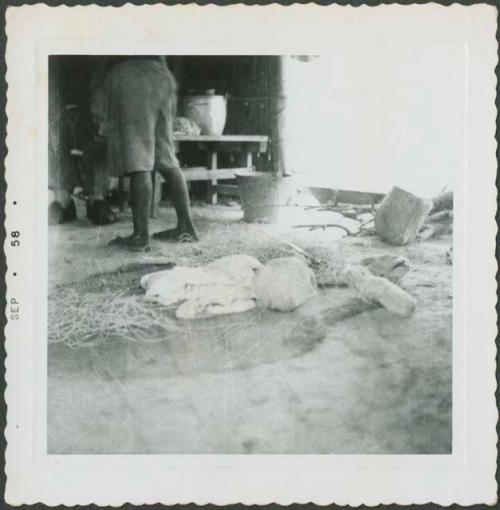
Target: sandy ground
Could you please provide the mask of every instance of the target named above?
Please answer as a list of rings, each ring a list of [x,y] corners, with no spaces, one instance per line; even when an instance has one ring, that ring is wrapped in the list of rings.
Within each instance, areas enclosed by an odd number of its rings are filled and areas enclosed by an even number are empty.
[[[235,315],[184,323],[182,332],[177,339],[149,344],[117,339],[98,346],[72,349],[60,343],[48,346],[48,449],[50,453],[376,453],[450,453],[451,447],[452,266],[446,263],[446,252],[452,243],[449,237],[400,248],[389,247],[375,237],[341,238],[337,229],[311,232],[280,225],[244,225],[239,207],[195,207],[195,218],[203,240],[191,246],[153,243],[151,253],[138,255],[107,246],[108,240],[131,229],[129,214],[118,225],[96,228],[83,219],[50,229],[49,264],[49,292],[57,292],[57,285],[72,285],[92,275],[112,271],[129,262],[162,260],[194,266],[228,253],[249,253],[265,260],[276,255],[276,239],[286,239],[302,247],[318,246],[330,252],[332,265],[387,252],[407,256],[412,267],[400,285],[418,299],[417,312],[410,318],[395,317],[381,308],[353,314],[338,313],[358,300],[354,290],[337,288],[321,291],[317,297],[291,314],[257,310]],[[152,226],[153,232],[174,223],[171,210],[164,207]]]

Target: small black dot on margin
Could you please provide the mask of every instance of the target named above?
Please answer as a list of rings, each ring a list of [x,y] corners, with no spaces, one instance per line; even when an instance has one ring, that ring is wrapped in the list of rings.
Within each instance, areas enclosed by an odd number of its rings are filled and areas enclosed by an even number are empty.
[[[14,271],[13,276],[17,276],[17,273],[15,272]]]
[[[17,201],[13,201],[13,205],[17,205]]]

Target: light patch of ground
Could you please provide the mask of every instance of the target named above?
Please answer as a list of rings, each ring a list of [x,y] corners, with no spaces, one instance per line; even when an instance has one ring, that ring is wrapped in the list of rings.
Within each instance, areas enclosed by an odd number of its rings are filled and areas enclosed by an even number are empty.
[[[84,220],[50,229],[49,261],[50,289],[69,284],[132,262],[162,260],[195,266],[229,253],[249,253],[264,261],[290,252],[282,238],[328,258],[331,268],[375,254],[388,252],[406,256],[413,267],[400,284],[418,300],[417,312],[410,318],[398,318],[381,309],[364,309],[351,289],[329,289],[293,313],[283,314],[261,310],[203,321],[188,322],[182,335],[174,341],[144,344],[119,339],[93,348],[71,349],[61,344],[49,345],[48,444],[50,453],[450,453],[451,440],[452,267],[446,263],[446,252],[452,243],[450,237],[399,248],[390,247],[374,237],[340,239],[337,229],[310,232],[285,226],[243,224],[239,208],[199,206],[193,213],[203,239],[194,245],[152,243],[151,253],[138,255],[107,246],[111,237],[131,231],[129,214],[119,224],[101,228],[91,226]],[[153,221],[152,232],[174,223],[171,210],[162,209],[160,218]]]

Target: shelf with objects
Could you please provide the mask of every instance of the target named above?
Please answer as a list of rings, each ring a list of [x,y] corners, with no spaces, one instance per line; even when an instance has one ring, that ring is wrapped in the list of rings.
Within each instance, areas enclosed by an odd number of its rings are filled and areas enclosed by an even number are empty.
[[[209,204],[216,204],[221,195],[239,196],[236,174],[242,172],[268,171],[269,165],[270,137],[269,118],[271,109],[267,99],[270,95],[267,72],[275,63],[273,58],[263,57],[259,60],[251,56],[235,58],[230,56],[218,56],[205,59],[195,56],[169,56],[168,64],[178,83],[178,107],[174,127],[175,150],[186,180],[194,192],[201,191]],[[161,177],[155,175],[154,180],[154,199],[152,205],[152,216],[156,216],[161,198]]]
[[[198,181],[207,181],[207,202],[213,204],[217,204],[217,196],[219,192],[227,192],[227,185],[218,185],[218,181],[235,179],[235,172],[242,171],[254,171],[254,155],[266,153],[270,137],[261,135],[175,135],[176,152],[181,155],[184,150],[195,150],[204,153],[207,161],[206,166],[184,166],[182,160],[182,154],[179,158],[187,182]],[[161,177],[155,172],[153,177],[154,189],[154,199],[151,213],[152,217],[156,216],[161,198]],[[218,164],[220,153],[228,153],[236,155],[242,166],[226,168],[220,168]]]

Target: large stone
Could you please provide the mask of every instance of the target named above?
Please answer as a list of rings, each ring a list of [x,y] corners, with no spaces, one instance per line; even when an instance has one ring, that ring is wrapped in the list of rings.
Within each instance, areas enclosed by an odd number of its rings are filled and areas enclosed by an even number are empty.
[[[392,245],[405,245],[415,239],[424,223],[432,207],[432,202],[418,197],[398,187],[394,187],[386,196],[378,208],[375,218],[375,224],[377,235],[382,239]]]

